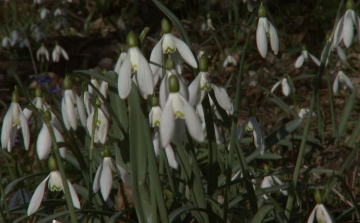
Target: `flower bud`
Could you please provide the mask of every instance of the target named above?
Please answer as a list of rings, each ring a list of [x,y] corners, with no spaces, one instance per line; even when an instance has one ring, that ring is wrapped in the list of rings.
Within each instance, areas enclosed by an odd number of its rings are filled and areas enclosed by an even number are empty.
[[[346,9],[349,10],[353,10],[355,8],[355,4],[353,0],[348,0],[346,3]]]
[[[36,89],[35,96],[38,97],[42,97],[42,91],[41,86],[38,86]]]
[[[261,17],[267,17],[267,12],[266,8],[262,5],[264,4],[261,4],[258,11],[258,16]]]
[[[171,26],[168,20],[164,18],[161,23],[161,27],[163,34],[166,34],[171,32]]]
[[[64,80],[64,88],[65,90],[69,90],[72,89],[72,82],[68,76],[66,76]]]
[[[104,157],[110,157],[111,155],[110,150],[106,147],[104,147],[104,149],[103,153]]]
[[[169,57],[166,63],[168,69],[170,70],[175,69],[175,64],[172,58]]]
[[[127,36],[126,41],[128,46],[131,47],[137,47],[138,45],[138,39],[136,35],[132,30]]]
[[[200,57],[199,67],[200,71],[208,71],[208,60],[206,56],[204,55],[202,55],[201,59]]]
[[[19,93],[16,87],[14,91],[13,90],[12,98],[12,102],[17,103],[19,102]]]
[[[170,75],[169,80],[168,78],[169,89],[171,93],[174,93],[179,92],[179,87],[180,89],[178,77],[175,75]]]
[[[151,103],[152,107],[160,106],[159,105],[159,101],[158,97],[156,97],[155,95],[151,97]]]
[[[55,158],[56,157],[51,156],[48,161],[48,166],[51,172],[52,171],[57,171],[58,169],[57,162]]]
[[[318,204],[322,204],[322,200],[321,195],[319,189],[316,189],[316,191],[314,195],[314,198],[317,203]]]

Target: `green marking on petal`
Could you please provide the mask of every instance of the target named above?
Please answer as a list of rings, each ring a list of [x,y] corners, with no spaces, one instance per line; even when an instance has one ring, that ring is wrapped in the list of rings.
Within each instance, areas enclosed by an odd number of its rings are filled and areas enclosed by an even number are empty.
[[[59,186],[55,185],[50,186],[50,183],[49,185],[49,189],[52,191],[61,191],[62,190],[62,186],[60,184]]]
[[[176,50],[176,48],[167,47],[166,49],[163,49],[163,53],[165,54],[174,53]]]
[[[203,91],[205,90],[210,91],[212,88],[211,84],[205,84],[204,86],[199,89]]]
[[[154,122],[154,126],[159,126],[160,128],[160,122],[161,121],[157,120]]]
[[[184,113],[180,112],[181,111],[177,111],[174,113],[174,117],[177,118],[185,119],[185,117]]]

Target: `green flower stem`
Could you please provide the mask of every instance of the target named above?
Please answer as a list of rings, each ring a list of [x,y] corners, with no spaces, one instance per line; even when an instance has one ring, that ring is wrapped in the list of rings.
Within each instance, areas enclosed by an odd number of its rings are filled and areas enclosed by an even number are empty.
[[[331,77],[330,77],[328,68],[326,68],[325,73],[326,71],[326,76],[328,89],[329,99],[330,104],[331,118],[333,131],[333,135],[334,137],[337,136],[337,129],[335,116],[334,99],[333,92],[331,86],[332,86],[331,81]],[[338,137],[336,137],[335,142],[339,141],[338,140]]]
[[[89,162],[89,184],[88,197],[89,203],[89,207],[92,207],[92,200],[93,192],[92,188],[93,182],[93,171],[94,167],[93,156],[95,132],[97,122],[98,110],[97,105],[95,105],[94,107],[93,105],[94,112],[92,125],[91,134],[92,135],[90,143]]]
[[[316,100],[317,104],[316,108],[317,110],[316,114],[317,112],[318,126],[318,131],[319,135],[323,141],[324,133],[324,122],[322,116],[320,100],[320,96],[318,91],[317,93]]]
[[[211,106],[208,97],[205,97],[202,103],[203,107],[204,114],[206,126],[206,131],[208,143],[208,171],[207,182],[208,184],[207,195],[212,198],[212,199],[217,200],[218,194],[217,188],[218,184],[218,179],[215,173],[219,172],[218,171],[218,164],[216,146],[216,140],[214,128],[214,124],[212,116]],[[214,206],[213,209],[214,211]]]
[[[66,199],[68,208],[70,213],[71,219],[73,223],[78,223],[77,218],[72,200],[68,183],[61,157],[59,150],[54,133],[52,127],[52,126],[45,116],[44,121],[47,126],[51,136],[53,144],[53,149],[58,166],[61,176],[63,187],[64,192]]]
[[[232,170],[232,166],[234,157],[234,153],[237,139],[236,132],[237,120],[241,98],[241,93],[242,89],[241,82],[244,68],[246,52],[248,48],[248,46],[253,29],[257,26],[255,22],[248,34],[247,37],[243,50],[238,77],[237,79],[236,94],[235,99],[234,110],[231,122],[231,135],[230,148],[226,165],[225,176],[226,174],[226,185],[224,197],[224,208],[223,217],[225,221],[227,219],[229,199],[230,187]],[[256,207],[251,207],[254,216],[257,211],[257,204]]]
[[[308,136],[310,129],[311,121],[318,93],[322,75],[323,74],[327,57],[325,56],[324,56],[321,62],[321,64],[318,73],[316,77],[313,95],[311,101],[311,105],[308,114],[306,124],[302,138],[296,163],[296,164],[293,177],[293,181],[291,187],[289,191],[290,192],[287,200],[285,216],[289,219],[293,204],[295,194],[295,190],[297,186],[300,170],[301,167]],[[331,45],[328,41],[327,43],[324,50],[325,51],[325,55],[328,55],[329,50]]]
[[[2,180],[0,177],[0,185],[1,195],[1,199],[3,202],[3,204],[5,208],[6,214],[6,218],[4,215],[2,210],[0,210],[2,218],[4,222],[8,222],[8,218],[9,220],[11,219],[8,205],[6,199],[6,197],[4,189],[2,182]]]

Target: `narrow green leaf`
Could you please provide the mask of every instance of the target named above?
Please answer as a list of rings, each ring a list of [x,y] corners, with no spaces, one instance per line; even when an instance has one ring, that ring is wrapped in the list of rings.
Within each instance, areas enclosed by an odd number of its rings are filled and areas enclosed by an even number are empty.
[[[182,214],[189,211],[197,211],[204,212],[209,214],[211,218],[215,219],[216,221],[220,223],[224,222],[224,220],[214,213],[206,209],[200,208],[193,206],[186,206],[179,208],[174,210],[174,211],[169,214],[169,222],[176,222],[177,218]]]
[[[11,191],[15,185],[16,186],[19,183],[30,178],[31,180],[31,178],[43,175],[49,174],[49,172],[40,172],[42,173],[37,173],[28,175],[17,179],[11,182],[6,186],[4,192],[5,190],[5,195],[8,195]]]
[[[271,204],[267,205],[261,207],[253,218],[251,222],[254,223],[258,223],[263,222],[264,219],[270,211],[274,209],[274,205],[269,205]]]
[[[351,112],[356,99],[357,91],[357,85],[355,85],[352,91],[352,93],[350,97],[348,98],[344,109],[340,120],[339,126],[339,130],[338,134],[340,135],[344,133],[345,133],[345,129],[347,125],[350,112]]]

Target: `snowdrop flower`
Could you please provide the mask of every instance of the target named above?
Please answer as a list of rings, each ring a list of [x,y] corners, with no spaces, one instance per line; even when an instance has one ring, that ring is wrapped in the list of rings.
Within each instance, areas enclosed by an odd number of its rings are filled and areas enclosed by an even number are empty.
[[[273,175],[271,176],[265,176],[263,179],[260,187],[263,188],[267,188],[277,185],[275,184],[282,185],[283,185],[283,182],[277,177]],[[288,193],[287,190],[280,190],[285,196],[289,194]],[[268,199],[268,198],[264,193],[263,195],[264,199]]]
[[[177,72],[174,68],[175,68],[175,64],[172,58],[168,58],[167,63],[166,61],[167,69],[166,74],[162,80],[160,87],[159,93],[160,105],[163,109],[165,105],[167,100],[170,93],[169,85],[169,81],[168,80],[170,76],[175,75],[178,77],[180,89],[179,88],[179,92],[187,101],[189,98],[189,91],[186,83],[184,78],[180,75]]]
[[[272,94],[276,89],[281,83],[282,89],[283,94],[286,96],[286,97],[290,95],[291,91],[291,88],[287,78],[283,78],[283,79],[279,81],[272,87],[271,92]]]
[[[200,121],[196,114],[195,110],[183,96],[179,92],[179,80],[176,75],[171,75],[168,80],[169,84],[170,93],[167,100],[162,113],[160,123],[160,128],[161,142],[163,147],[167,146],[171,141],[175,135],[181,137],[185,129],[185,124],[190,135],[195,139],[201,143],[204,139],[204,134],[202,130]]]
[[[347,11],[345,13],[340,19],[337,25],[335,30],[333,43],[333,47],[338,45],[342,39],[347,48],[350,47],[353,41],[354,33],[354,24],[357,28],[358,36],[360,42],[360,32],[359,28],[360,24],[360,19],[356,14],[354,10],[355,5],[353,0],[348,0],[346,4]]]
[[[298,57],[295,63],[295,67],[298,68],[299,68],[303,65],[304,61],[308,61],[310,57],[314,63],[318,66],[320,66],[320,61],[314,56],[307,51],[305,46],[303,46],[302,54]]]
[[[163,35],[151,52],[150,60],[156,64],[151,64],[150,65],[152,70],[155,75],[160,71],[160,66],[156,65],[157,64],[162,65],[162,54],[169,54],[171,58],[175,61],[177,73],[181,73],[181,58],[193,68],[198,68],[197,62],[189,47],[181,40],[174,36],[171,32],[171,27],[169,23],[166,19],[163,19],[161,24]]]
[[[83,126],[86,126],[86,115],[84,103],[77,94],[73,92],[72,87],[72,83],[71,81],[67,76],[64,81],[64,89],[65,87],[64,96],[61,104],[62,110],[62,114],[64,122],[64,124],[67,130],[69,131],[71,127],[74,131],[75,130],[77,129],[77,120],[81,120],[80,121]]]
[[[331,223],[336,222],[322,203],[322,201],[320,193],[317,189],[314,196],[317,203],[313,210],[309,216],[307,223],[313,223],[315,218],[317,222],[326,223]]]
[[[224,59],[223,66],[224,68],[228,66],[230,64],[234,65],[232,66],[237,66],[237,62],[235,58],[231,55],[228,55],[225,60]]]
[[[36,210],[40,207],[44,194],[47,181],[48,183],[48,188],[52,191],[59,191],[63,190],[64,194],[65,193],[62,181],[61,175],[58,169],[56,161],[54,157],[51,157],[48,162],[51,172],[38,186],[34,192],[28,207],[27,213],[29,216],[36,212]],[[77,194],[73,186],[68,179],[67,182],[69,187],[70,193],[74,207],[80,209],[80,202]]]
[[[333,88],[333,92],[336,93],[337,93],[339,85],[340,84],[344,91],[345,90],[346,90],[348,86],[351,89],[353,89],[353,85],[351,81],[343,71],[339,71],[334,81]]]
[[[271,22],[267,19],[267,12],[262,3],[259,8],[258,13],[259,19],[256,33],[256,37],[257,47],[259,52],[263,58],[265,58],[267,53],[267,52],[268,45],[267,40],[268,35],[270,38],[270,42],[271,48],[274,52],[275,55],[277,55],[279,48],[279,40],[278,35],[275,28]]]
[[[95,111],[95,109],[93,109],[87,120],[87,128],[90,135],[90,137],[94,137],[94,142],[96,143],[101,142],[99,143],[105,144],[107,136],[107,134],[109,126],[108,120],[106,116],[100,107],[101,105],[101,101],[97,98],[96,103],[96,105],[100,108],[97,108],[97,116],[95,120],[97,122],[93,123],[94,119]],[[93,136],[93,131],[92,131],[94,123],[95,125],[95,132]]]
[[[48,14],[49,16],[50,12],[48,9],[44,8],[43,8],[40,13],[40,16],[43,21],[47,16]]]
[[[197,58],[199,62],[200,60],[203,54],[204,56],[205,52],[202,50],[201,49],[197,55]]]
[[[35,95],[35,99],[33,99],[32,104],[38,109],[43,110],[43,104],[42,95],[42,91],[41,86],[38,86],[36,89]],[[33,113],[34,112],[30,109],[26,108],[23,111],[24,117],[25,115],[26,120],[29,120]]]
[[[263,154],[265,150],[265,144],[261,129],[257,122],[255,117],[249,117],[237,130],[237,136],[239,141],[241,141],[243,137],[245,130],[248,132],[252,132],[253,134],[254,139],[254,143],[256,147],[260,152],[260,154]]]
[[[115,66],[114,70],[118,75],[120,72],[120,68],[125,59],[127,55],[127,54],[126,52],[122,52],[119,56],[119,57]]]
[[[343,49],[338,45],[336,47],[336,51],[339,57],[342,61],[347,62],[347,58],[345,53]]]
[[[41,129],[38,135],[36,146],[37,153],[40,160],[44,160],[45,159],[49,156],[51,151],[51,147],[53,146],[53,142],[48,126],[45,124],[43,124]],[[56,139],[56,142],[65,142],[64,138],[58,129],[51,124],[52,131]],[[65,158],[66,156],[66,147],[62,147],[58,149],[62,157]],[[46,111],[46,115],[49,120],[51,120],[51,115],[50,111]]]
[[[56,43],[55,47],[52,53],[52,60],[55,62],[59,62],[61,54],[66,60],[69,60],[68,54],[67,53],[62,47],[57,44],[59,43]]]
[[[207,16],[207,26],[206,31],[209,31],[210,29],[214,31],[215,31],[215,28],[213,27],[210,13],[208,13]]]
[[[43,61],[43,57],[44,55],[49,62],[49,53],[47,49],[45,47],[43,43],[41,46],[37,51],[37,58],[40,62],[40,58],[41,56],[41,61]]]
[[[160,122],[162,111],[159,105],[159,100],[156,96],[152,96],[151,101],[152,107],[149,114],[149,118],[150,126],[153,127],[160,126]]]
[[[110,194],[113,181],[113,177],[112,175],[115,171],[127,185],[127,186],[131,188],[131,180],[130,176],[123,167],[122,167],[111,158],[109,149],[105,148],[104,151],[104,157],[102,162],[98,168],[96,172],[93,184],[93,190],[96,194],[100,189],[103,197],[106,201]]]
[[[19,46],[21,48],[25,47],[30,48],[30,43],[28,39],[26,38],[24,38],[20,41]]]
[[[4,37],[2,40],[2,46],[5,48],[9,47],[11,44],[11,39],[8,37]]]
[[[175,154],[170,144],[169,144],[164,148],[165,150],[166,156],[170,167],[175,168],[173,169],[178,169],[178,162],[177,162]],[[156,132],[153,139],[153,143],[156,157],[159,158],[160,154],[160,151],[159,134]]]
[[[134,32],[130,32],[127,37],[127,43],[129,47],[126,58],[121,65],[119,71],[118,84],[118,88],[119,94],[122,99],[126,99],[130,93],[131,87],[132,74],[137,73],[133,76],[133,80],[137,83],[139,90],[141,94],[146,99],[148,95],[153,94],[154,88],[154,83],[153,74],[150,68],[149,64],[143,55],[138,47],[138,39]]]
[[[19,39],[19,34],[17,30],[13,30],[10,36],[11,40],[10,42],[11,46],[14,46],[17,42]]]
[[[62,10],[59,8],[57,8],[54,12],[54,17],[61,16],[62,14]]]
[[[197,105],[201,103],[207,93],[212,89],[214,91],[216,99],[219,104],[224,110],[228,111],[232,109],[232,106],[230,98],[227,93],[225,88],[221,86],[217,86],[216,83],[211,82],[211,76],[208,71],[208,59],[204,56],[203,56],[200,61],[200,72],[191,84],[190,83],[189,90],[190,95],[189,100],[190,104]]]
[[[299,114],[298,112],[298,116],[302,119],[305,118],[303,117],[309,113],[309,109],[305,108],[301,108]],[[312,115],[314,117],[316,117],[316,115],[314,111]]]
[[[21,128],[23,136],[25,149],[28,150],[30,142],[30,133],[28,123],[22,111],[18,102],[19,102],[19,93],[16,88],[12,95],[12,102],[3,120],[2,128],[1,132],[1,136],[2,148],[5,149],[6,147],[9,152],[11,151],[14,144],[16,134],[17,130]]]
[[[101,88],[99,86],[99,85],[98,81],[94,78],[90,78],[92,79],[90,81],[93,86],[97,89]],[[88,92],[93,96],[95,96],[95,91],[93,87],[89,84],[88,87]]]

